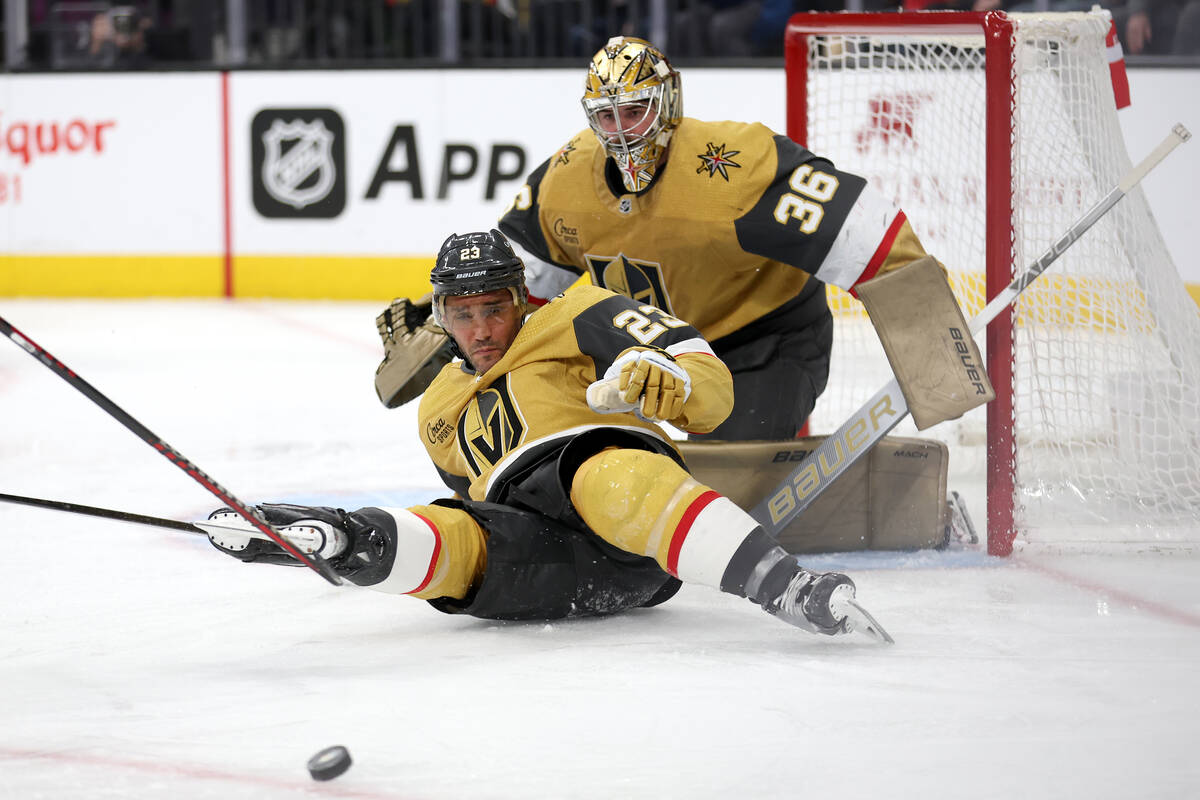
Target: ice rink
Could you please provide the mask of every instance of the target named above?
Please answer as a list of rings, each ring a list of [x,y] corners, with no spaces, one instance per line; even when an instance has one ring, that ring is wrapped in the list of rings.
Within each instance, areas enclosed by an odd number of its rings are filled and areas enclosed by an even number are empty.
[[[812,556],[813,567],[845,570],[857,581],[860,598],[897,639],[890,649],[858,637],[816,638],[771,619],[745,601],[693,586],[662,607],[605,619],[503,624],[441,614],[422,602],[324,582],[309,570],[241,564],[187,533],[0,503],[0,767],[0,798],[222,798],[648,798],[839,798],[1195,798],[1200,789],[1200,562],[1194,554],[1024,552],[998,560],[980,550]],[[230,301],[60,301],[4,299],[0,314],[245,502],[282,501],[350,507],[420,503],[446,494],[418,441],[413,407],[386,411],[373,395],[372,376],[381,353],[373,323],[379,304]],[[0,491],[192,522],[220,504],[203,488],[11,342],[0,343]],[[356,760],[349,772],[328,784],[311,781],[304,764],[316,750],[344,744]]]

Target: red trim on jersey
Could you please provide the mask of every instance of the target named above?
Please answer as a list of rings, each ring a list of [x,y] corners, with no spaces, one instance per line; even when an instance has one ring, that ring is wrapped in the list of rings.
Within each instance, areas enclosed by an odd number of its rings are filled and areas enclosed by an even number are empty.
[[[435,542],[434,549],[426,575],[419,586],[404,594],[412,594],[424,590],[429,584],[433,577],[434,573],[442,547],[442,538],[437,528],[433,522],[423,516],[413,513],[430,528],[434,535]]]
[[[527,293],[527,301],[531,306],[538,307],[545,305],[548,301],[546,300]]]
[[[673,577],[678,577],[678,560],[684,542],[687,537],[696,518],[703,509],[714,500],[722,496],[715,491],[709,490],[699,496],[685,511],[672,537],[668,552],[667,563],[667,570]]]
[[[854,285],[850,288],[849,293],[857,299],[858,295],[854,287],[875,277],[878,271],[882,266],[893,245],[902,225],[906,220],[906,215],[900,210],[888,228],[878,247]]]

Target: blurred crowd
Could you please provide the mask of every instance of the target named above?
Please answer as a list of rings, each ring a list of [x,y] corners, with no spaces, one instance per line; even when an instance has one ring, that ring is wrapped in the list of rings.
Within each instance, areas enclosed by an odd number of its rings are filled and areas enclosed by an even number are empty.
[[[130,0],[124,3],[74,0],[19,0],[26,10],[23,31],[12,31],[22,20],[13,13],[4,14],[6,52],[3,62],[9,69],[138,69],[152,66],[281,66],[329,62],[411,61],[470,64],[495,60],[549,59],[576,60],[593,54],[609,36],[622,32],[651,38],[675,58],[757,59],[782,56],[784,27],[792,14],[806,11],[932,9],[1031,11],[1081,11],[1092,7],[1093,0],[585,0],[309,0]],[[1126,56],[1200,56],[1200,0],[1113,0],[1104,6],[1112,12]]]

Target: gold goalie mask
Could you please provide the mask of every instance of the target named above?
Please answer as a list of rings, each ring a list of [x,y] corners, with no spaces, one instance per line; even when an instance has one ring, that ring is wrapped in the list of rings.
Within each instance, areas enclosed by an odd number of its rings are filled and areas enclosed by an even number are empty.
[[[625,188],[632,193],[648,187],[660,165],[659,161],[682,117],[682,104],[679,73],[671,67],[664,54],[645,40],[632,37],[614,37],[593,57],[587,77],[582,103],[592,130],[620,170]]]

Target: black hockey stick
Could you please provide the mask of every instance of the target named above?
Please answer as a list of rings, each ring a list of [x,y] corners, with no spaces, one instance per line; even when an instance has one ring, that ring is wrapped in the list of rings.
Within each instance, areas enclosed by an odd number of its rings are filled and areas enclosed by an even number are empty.
[[[200,535],[206,535],[205,531],[198,527],[189,523],[168,519],[60,501],[48,500],[36,498],[0,493],[0,501],[40,508],[140,524],[177,530]]]
[[[49,353],[0,317],[0,332],[97,405],[199,483],[206,489],[278,545],[287,553],[319,574],[333,585],[340,585],[342,580],[328,563],[318,555],[304,553],[277,532],[250,507],[241,502],[190,461]]]
[[[241,536],[265,540],[269,539],[260,530],[248,529],[220,521],[211,521],[191,523],[139,514],[72,503],[0,493],[0,501],[63,512],[84,515],[169,529],[194,534],[209,536],[217,532],[234,532]],[[324,532],[311,526],[300,525],[287,528],[288,536],[293,544],[311,554],[325,546],[326,540]],[[298,562],[294,566],[304,566]]]
[[[763,500],[749,512],[768,532],[777,533],[805,509],[838,477],[863,456],[908,414],[908,406],[896,379],[892,379],[814,450]],[[1011,304],[1013,300],[1136,185],[1179,144],[1192,137],[1183,125],[1177,124],[1172,131],[1146,158],[1126,172],[1117,185],[1078,220],[1036,261],[993,298],[969,323],[970,335],[975,336]]]

